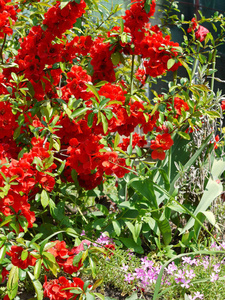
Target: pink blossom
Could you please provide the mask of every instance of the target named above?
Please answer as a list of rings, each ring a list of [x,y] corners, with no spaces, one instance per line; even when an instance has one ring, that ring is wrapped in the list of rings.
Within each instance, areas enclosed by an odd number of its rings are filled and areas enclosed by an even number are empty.
[[[203,42],[205,40],[206,36],[209,32],[209,30],[204,27],[200,25],[195,33],[196,40],[197,39],[201,41],[199,42]]]

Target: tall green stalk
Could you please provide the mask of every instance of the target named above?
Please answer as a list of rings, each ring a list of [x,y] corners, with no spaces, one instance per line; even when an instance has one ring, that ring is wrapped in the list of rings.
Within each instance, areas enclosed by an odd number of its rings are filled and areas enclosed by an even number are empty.
[[[194,65],[192,71],[192,76],[191,77],[192,81],[193,81],[197,67],[198,63],[198,57],[196,56],[194,63]],[[200,49],[200,44],[198,44],[197,47],[196,53],[198,54]]]

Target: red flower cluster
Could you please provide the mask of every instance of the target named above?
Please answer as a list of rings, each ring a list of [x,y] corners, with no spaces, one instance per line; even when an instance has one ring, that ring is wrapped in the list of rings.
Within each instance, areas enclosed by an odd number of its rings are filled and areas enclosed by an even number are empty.
[[[196,19],[194,18],[192,18],[191,22],[187,31],[189,34],[192,30],[195,31],[195,38],[199,40],[201,42],[203,42],[205,40],[206,36],[209,32],[210,31],[206,28],[200,25],[198,25],[198,23]]]
[[[146,1],[145,0],[141,0],[135,1],[137,0],[132,0],[131,3],[133,3],[128,11],[127,9],[123,18],[125,21],[124,25],[130,29],[132,33],[136,33],[138,34],[139,29],[142,29],[145,24],[148,23],[150,17],[154,15],[155,11],[155,8],[156,4],[155,0],[152,0],[150,9],[148,13],[145,12],[144,6]]]
[[[81,259],[76,267],[76,264],[74,267],[73,262],[73,260],[76,254],[78,254],[81,250],[82,252],[82,247],[80,247],[80,250],[75,247],[70,250],[67,248],[66,247],[66,243],[63,241],[57,241],[53,247],[48,250],[49,253],[53,254],[56,259],[56,261],[58,264],[63,270],[65,272],[69,274],[71,274],[78,271],[81,267],[83,265]]]
[[[56,5],[52,6],[47,12],[44,16],[45,18],[43,22],[43,24],[47,26],[48,27],[48,31],[55,37],[61,38],[63,33],[68,29],[72,28],[74,23],[76,23],[77,18],[79,18],[83,15],[85,11],[86,3],[82,0],[79,3],[79,4],[74,1],[69,2],[62,10],[60,7],[61,2],[57,1]]]
[[[13,32],[12,28],[9,26],[14,25],[14,24],[17,19],[16,15],[17,11],[17,7],[12,5],[7,4],[12,1],[10,0],[1,0],[0,3],[0,39],[4,39],[4,35],[11,35]],[[12,23],[11,25],[10,23],[10,18]]]
[[[164,134],[156,136],[156,139],[151,141],[151,146],[149,147],[153,150],[151,154],[151,155],[153,159],[157,159],[164,160],[165,158],[165,154],[164,150],[168,150],[173,144],[174,143],[169,133],[164,133]]]
[[[1,127],[0,134],[0,140],[6,137],[12,137],[15,130],[18,126],[18,125],[16,122],[16,114],[15,116],[12,112],[12,106],[7,102],[3,101],[1,102],[0,103],[0,129]]]
[[[91,92],[87,92],[87,87],[86,83],[91,82],[91,76],[87,74],[87,70],[83,70],[81,66],[74,65],[71,69],[71,71],[67,73],[67,77],[68,77],[67,81],[67,85],[64,86],[61,90],[63,95],[62,97],[65,101],[69,101],[72,95],[77,99],[81,98],[82,99],[86,101],[90,99],[93,95],[93,93]]]
[[[18,267],[22,269],[26,269],[29,266],[34,266],[36,261],[36,258],[34,257],[28,251],[28,255],[26,259],[22,260],[21,255],[24,250],[25,250],[23,247],[14,245],[10,247],[12,248],[11,249],[10,252],[6,253],[10,256],[11,256],[11,262],[13,265]]]
[[[109,82],[114,82],[116,79],[114,69],[115,67],[112,62],[111,57],[113,50],[109,50],[111,46],[110,43],[106,43],[103,38],[97,38],[94,42],[90,52],[91,59],[92,57],[91,63],[94,69],[93,82],[98,81],[105,80]]]
[[[189,106],[188,105],[185,101],[178,97],[174,97],[173,102],[170,98],[169,101],[167,103],[167,107],[168,111],[170,111],[174,109],[176,113],[177,114],[172,117],[177,118],[183,113],[180,111],[184,110],[182,111],[187,111],[189,110]]]
[[[35,216],[34,212],[30,211],[30,205],[28,202],[28,196],[35,185],[40,184],[45,190],[50,191],[53,189],[55,182],[54,178],[45,172],[50,172],[57,167],[53,162],[50,167],[45,168],[45,160],[49,158],[50,154],[48,150],[49,143],[44,144],[44,140],[40,139],[32,138],[32,144],[33,146],[29,153],[25,153],[21,159],[17,160],[12,159],[9,165],[6,164],[1,167],[2,174],[6,177],[11,178],[11,186],[8,193],[4,198],[0,199],[0,206],[1,210],[5,216],[12,215],[14,214],[14,212],[25,217],[28,222],[28,227],[32,227],[35,220]],[[44,170],[43,172],[36,170],[36,164],[33,164],[34,158],[38,158],[42,161]],[[0,173],[0,187],[4,187],[4,178]],[[2,158],[2,163],[6,162]]]
[[[187,32],[190,33],[191,31],[196,29],[198,25],[196,18],[193,17],[190,24],[188,29]]]
[[[76,36],[71,42],[67,42],[65,48],[63,55],[64,60],[72,63],[72,60],[78,56],[86,56],[90,51],[93,45],[93,42],[91,36]]]
[[[63,276],[58,279],[47,281],[47,277],[45,275],[45,282],[43,286],[44,290],[44,297],[48,297],[51,300],[68,300],[72,298],[72,296],[74,300],[78,298],[80,296],[70,292],[70,289],[66,289],[69,288],[79,288],[83,291],[84,282],[79,278],[73,278],[73,282],[71,282],[64,277]]]
[[[141,148],[143,148],[146,144],[147,146],[147,142],[145,137],[143,136],[138,135],[140,134],[134,133],[132,136],[132,148],[134,149],[136,145]],[[123,142],[118,145],[122,150],[126,151],[128,146],[129,146],[130,142],[130,138],[123,138]]]

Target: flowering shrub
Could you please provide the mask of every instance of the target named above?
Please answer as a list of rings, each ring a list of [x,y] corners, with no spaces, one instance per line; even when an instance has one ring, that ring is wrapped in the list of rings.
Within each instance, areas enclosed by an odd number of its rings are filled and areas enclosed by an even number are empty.
[[[172,146],[177,144],[176,133],[184,140],[191,140],[191,132],[198,132],[206,122],[205,117],[210,122],[221,117],[220,96],[216,98],[213,89],[214,81],[213,72],[211,90],[203,76],[209,76],[211,62],[215,64],[217,46],[223,41],[223,19],[214,17],[213,21],[221,21],[221,36],[216,40],[195,18],[189,23],[190,45],[186,38],[183,48],[177,43],[173,42],[163,26],[151,25],[148,20],[155,14],[156,1],[132,0],[130,6],[122,17],[110,19],[120,8],[116,6],[104,22],[91,18],[91,12],[99,13],[94,2],[81,0],[44,2],[22,1],[18,4],[5,0],[0,2],[0,61],[0,206],[1,210],[0,261],[3,280],[8,275],[7,288],[2,295],[6,298],[15,299],[20,281],[24,281],[28,276],[33,283],[38,300],[45,296],[51,299],[68,299],[78,292],[83,295],[90,292],[81,279],[73,276],[85,265],[95,278],[95,263],[99,252],[111,257],[116,246],[108,241],[101,247],[94,246],[89,248],[90,242],[80,243],[79,237],[84,228],[87,232],[88,240],[101,232],[102,228],[124,245],[143,254],[142,239],[146,239],[150,243],[157,237],[158,249],[161,237],[165,246],[171,243],[172,237],[169,217],[174,210],[176,174],[171,172]],[[174,73],[174,80],[168,83],[168,92],[159,94],[154,91],[153,99],[147,99],[144,88],[165,76],[169,72]],[[111,211],[97,201],[104,194],[110,182],[120,190],[111,197],[114,207]],[[201,75],[198,83],[196,76],[197,60],[195,46],[200,47],[209,55],[210,61],[205,67],[201,56],[199,71]],[[49,270],[55,277],[59,271],[64,272],[72,281],[63,276],[49,281],[45,278],[44,293],[39,278]],[[214,134],[211,126],[200,152],[215,139],[208,134]],[[180,78],[176,75],[181,67],[185,68],[189,78]],[[149,169],[146,159],[150,159],[154,167]],[[220,169],[216,177],[221,175],[224,169]],[[217,181],[218,190],[223,185]],[[56,241],[48,242],[56,235]],[[138,127],[141,134],[134,133]],[[182,212],[190,212],[184,207]],[[194,155],[193,164],[198,157]],[[170,163],[166,167],[167,157]],[[71,241],[75,238],[76,246]],[[101,245],[101,238],[96,243]]]

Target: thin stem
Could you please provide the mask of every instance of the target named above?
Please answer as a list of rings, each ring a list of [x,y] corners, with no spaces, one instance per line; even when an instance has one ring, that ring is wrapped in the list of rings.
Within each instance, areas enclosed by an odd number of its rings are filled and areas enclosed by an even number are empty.
[[[114,15],[115,13],[116,12],[112,12],[108,17],[99,24],[95,30],[98,30],[106,21],[110,19],[110,17]]]

